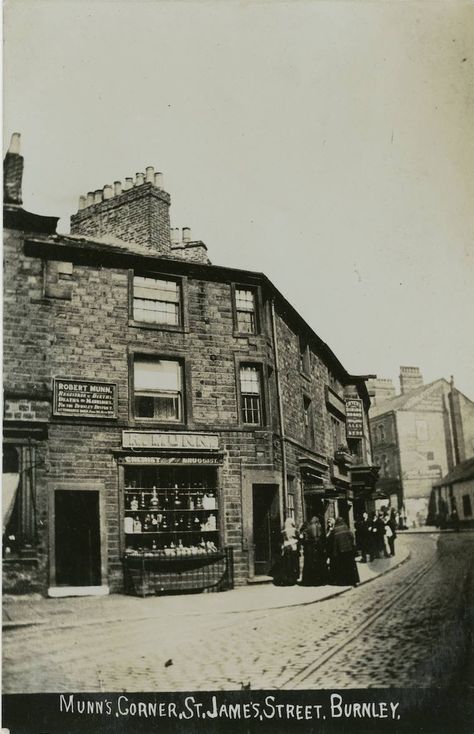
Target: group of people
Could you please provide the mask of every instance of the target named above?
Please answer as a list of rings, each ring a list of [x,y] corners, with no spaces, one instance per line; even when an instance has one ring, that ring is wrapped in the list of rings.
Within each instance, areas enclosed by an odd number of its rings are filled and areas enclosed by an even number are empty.
[[[316,586],[329,584],[341,586],[356,586],[360,580],[355,558],[359,552],[363,563],[379,558],[387,558],[395,555],[395,543],[398,525],[397,512],[393,509],[384,508],[369,515],[366,511],[355,525],[355,537],[342,517],[329,519],[325,528],[318,517],[314,516],[298,530],[292,517],[286,520],[282,533],[281,554],[272,571],[274,584],[282,586],[294,585],[299,582],[305,586]],[[300,557],[303,550],[303,563],[302,574],[300,568]]]
[[[360,552],[362,562],[372,561],[378,558],[386,558],[395,556],[395,542],[397,535],[397,530],[399,521],[395,509],[382,508],[379,511],[370,513],[364,512],[361,519],[356,522],[356,543],[357,547]]]
[[[356,549],[353,535],[343,518],[330,518],[324,531],[320,519],[314,516],[298,531],[292,518],[287,519],[284,526],[281,555],[273,570],[274,584],[283,586],[296,585],[300,576],[300,549],[303,548],[303,566],[301,584],[307,586],[316,586],[330,584],[344,586],[356,586],[359,582],[359,576],[355,559]]]

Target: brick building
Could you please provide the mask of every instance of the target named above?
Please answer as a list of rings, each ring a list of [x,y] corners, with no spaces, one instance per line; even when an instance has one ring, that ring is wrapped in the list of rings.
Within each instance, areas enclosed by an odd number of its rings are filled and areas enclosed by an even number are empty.
[[[190,229],[170,230],[170,197],[153,169],[80,198],[79,210],[71,219],[71,235],[56,234],[56,218],[31,214],[21,207],[22,162],[17,135],[5,157],[4,180],[5,270],[4,287],[4,590],[14,592],[36,591],[56,595],[122,592],[129,562],[145,556],[158,564],[186,561],[174,575],[192,585],[188,571],[202,563],[218,563],[225,547],[233,550],[235,582],[241,584],[268,573],[277,553],[283,517],[291,514],[299,525],[308,514],[344,514],[350,521],[373,491],[376,473],[372,465],[367,414],[370,403],[364,377],[350,375],[327,346],[263,274],[210,265],[205,244],[191,238]]]
[[[421,525],[433,519],[429,506],[432,485],[456,466],[474,455],[474,403],[455,388],[453,380],[439,379],[425,386],[422,375],[418,367],[400,367],[400,395],[387,398],[387,381],[368,381],[368,390],[375,393],[376,404],[371,411],[370,424],[374,454],[374,463],[380,467],[380,474],[377,486],[382,496],[390,499],[392,505],[403,511],[408,526]],[[377,390],[382,383],[383,393]]]

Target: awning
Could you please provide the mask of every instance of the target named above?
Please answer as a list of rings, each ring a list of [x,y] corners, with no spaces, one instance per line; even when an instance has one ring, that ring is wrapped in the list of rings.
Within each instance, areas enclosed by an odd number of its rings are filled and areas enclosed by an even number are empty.
[[[20,475],[19,473],[4,473],[2,476],[2,510],[3,532],[5,532],[13,510],[15,500],[19,485]]]

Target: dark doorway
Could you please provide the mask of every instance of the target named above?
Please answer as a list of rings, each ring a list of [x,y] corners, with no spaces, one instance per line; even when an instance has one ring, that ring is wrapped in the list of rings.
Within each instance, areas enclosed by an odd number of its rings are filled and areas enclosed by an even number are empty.
[[[56,582],[57,586],[97,586],[101,584],[101,563],[99,513],[99,493],[95,491],[62,491],[55,492],[55,538]]]
[[[264,484],[253,484],[253,531],[254,553],[254,569],[255,575],[264,575],[268,574],[280,552],[280,544],[281,526],[279,508],[279,500],[278,485]]]

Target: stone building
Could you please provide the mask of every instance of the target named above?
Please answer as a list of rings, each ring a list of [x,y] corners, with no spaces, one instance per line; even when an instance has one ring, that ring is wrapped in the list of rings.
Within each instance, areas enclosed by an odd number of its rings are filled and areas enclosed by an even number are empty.
[[[370,403],[364,377],[352,376],[271,282],[259,273],[211,265],[204,242],[192,239],[189,229],[170,230],[170,197],[154,169],[81,197],[78,212],[71,217],[71,235],[56,234],[57,219],[24,211],[21,196],[23,165],[18,136],[14,136],[4,167],[5,274],[4,279],[4,587],[7,592],[39,591],[54,596],[121,592],[136,559],[156,565],[151,591],[193,587],[203,567],[212,568],[222,561],[224,549],[232,549],[235,584],[243,584],[268,573],[278,553],[283,518],[291,515],[299,525],[309,514],[353,516],[353,507],[361,509],[374,487],[367,414]],[[168,587],[159,563],[166,565],[175,586]]]
[[[381,468],[377,485],[382,497],[389,499],[391,504],[401,510],[409,527],[419,525],[432,520],[429,504],[432,485],[461,462],[474,455],[474,403],[455,388],[453,380],[439,379],[427,385],[423,385],[423,378],[418,367],[400,367],[401,394],[387,399],[376,398],[377,403],[371,411],[370,424],[374,454],[374,463]],[[377,385],[369,380],[368,387],[370,392],[377,391]]]
[[[440,527],[455,526],[459,523],[459,527],[474,527],[474,457],[455,465],[448,474],[434,483],[431,497],[433,521]],[[454,510],[457,514],[458,520],[453,519]]]

